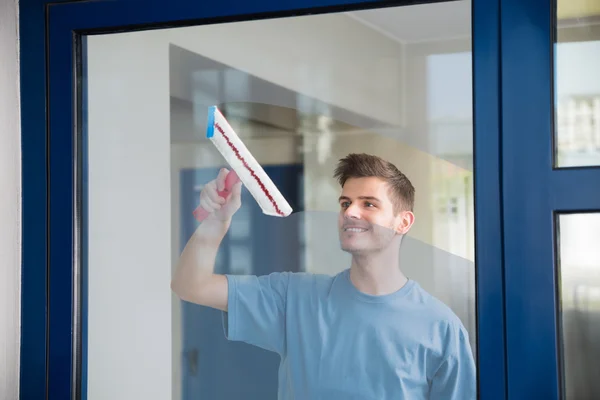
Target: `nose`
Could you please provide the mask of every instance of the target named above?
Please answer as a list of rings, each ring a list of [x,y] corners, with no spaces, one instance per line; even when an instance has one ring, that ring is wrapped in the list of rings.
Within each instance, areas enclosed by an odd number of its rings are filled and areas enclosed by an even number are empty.
[[[355,219],[360,219],[360,212],[358,207],[353,204],[352,204],[348,207],[347,207],[344,213],[344,217],[346,218]]]

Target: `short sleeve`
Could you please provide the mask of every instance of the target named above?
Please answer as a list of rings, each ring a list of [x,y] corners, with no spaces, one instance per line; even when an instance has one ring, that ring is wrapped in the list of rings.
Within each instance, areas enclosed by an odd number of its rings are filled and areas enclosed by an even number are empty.
[[[445,357],[433,378],[430,393],[430,400],[477,400],[476,369],[466,329],[459,323],[450,325],[448,329],[447,346],[445,353]]]
[[[223,320],[225,335],[228,340],[246,342],[277,353],[282,354],[285,347],[285,335],[286,301],[289,282],[289,272],[275,272],[268,275],[261,276],[247,275],[226,275],[228,282],[228,311],[223,313]]]

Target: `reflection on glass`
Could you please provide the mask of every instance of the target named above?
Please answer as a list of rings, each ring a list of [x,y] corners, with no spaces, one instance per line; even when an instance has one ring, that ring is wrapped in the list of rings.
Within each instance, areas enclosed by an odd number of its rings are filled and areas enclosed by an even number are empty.
[[[239,239],[241,240],[248,239],[251,234],[251,215],[249,211],[246,207],[242,207],[236,214],[236,223],[231,225],[229,232],[230,237],[233,239]]]
[[[252,274],[252,259],[251,248],[247,245],[231,245],[229,251],[230,249],[230,268],[229,273],[236,274]]]
[[[557,0],[557,43],[555,49],[555,111],[556,163],[558,167],[594,166],[600,164],[600,81],[597,76],[600,69],[600,1],[564,0]]]
[[[558,224],[559,260],[560,267],[562,342],[564,388],[567,400],[592,399],[600,398],[600,366],[598,359],[600,352],[600,246],[600,212],[591,214],[563,214],[559,216]]]
[[[88,370],[88,398],[193,399],[277,398],[279,356],[262,349],[225,340],[221,313],[178,300],[168,285],[184,245],[198,226],[192,215],[202,186],[215,177],[225,160],[205,137],[207,107],[216,104],[296,211],[291,217],[281,219],[264,216],[247,191],[242,193],[242,204],[217,255],[217,273],[265,275],[275,271],[311,272],[333,275],[349,267],[350,257],[340,250],[337,228],[339,186],[332,174],[337,161],[351,152],[373,153],[390,161],[409,177],[416,189],[416,221],[402,245],[401,266],[404,273],[452,309],[467,329],[473,354],[476,348],[473,195],[470,2],[462,1],[396,8],[107,35],[88,36],[89,215]],[[447,24],[434,24],[442,15]]]

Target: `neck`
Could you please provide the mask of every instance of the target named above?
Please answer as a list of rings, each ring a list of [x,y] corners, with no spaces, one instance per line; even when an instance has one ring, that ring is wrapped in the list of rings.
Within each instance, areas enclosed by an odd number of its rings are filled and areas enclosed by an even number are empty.
[[[384,295],[393,293],[399,290],[409,281],[399,268],[399,254],[397,249],[391,249],[379,253],[360,255],[353,254],[350,272],[350,277],[351,281],[358,291],[371,295]]]

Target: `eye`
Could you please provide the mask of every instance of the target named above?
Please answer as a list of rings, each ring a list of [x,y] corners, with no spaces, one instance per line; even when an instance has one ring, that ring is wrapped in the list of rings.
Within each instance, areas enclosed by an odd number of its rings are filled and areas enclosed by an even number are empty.
[[[373,203],[369,202],[365,202],[365,206],[368,207],[375,207],[375,205]]]
[[[349,207],[350,203],[351,202],[345,201],[343,202],[341,202],[340,205],[342,208],[346,208]]]

